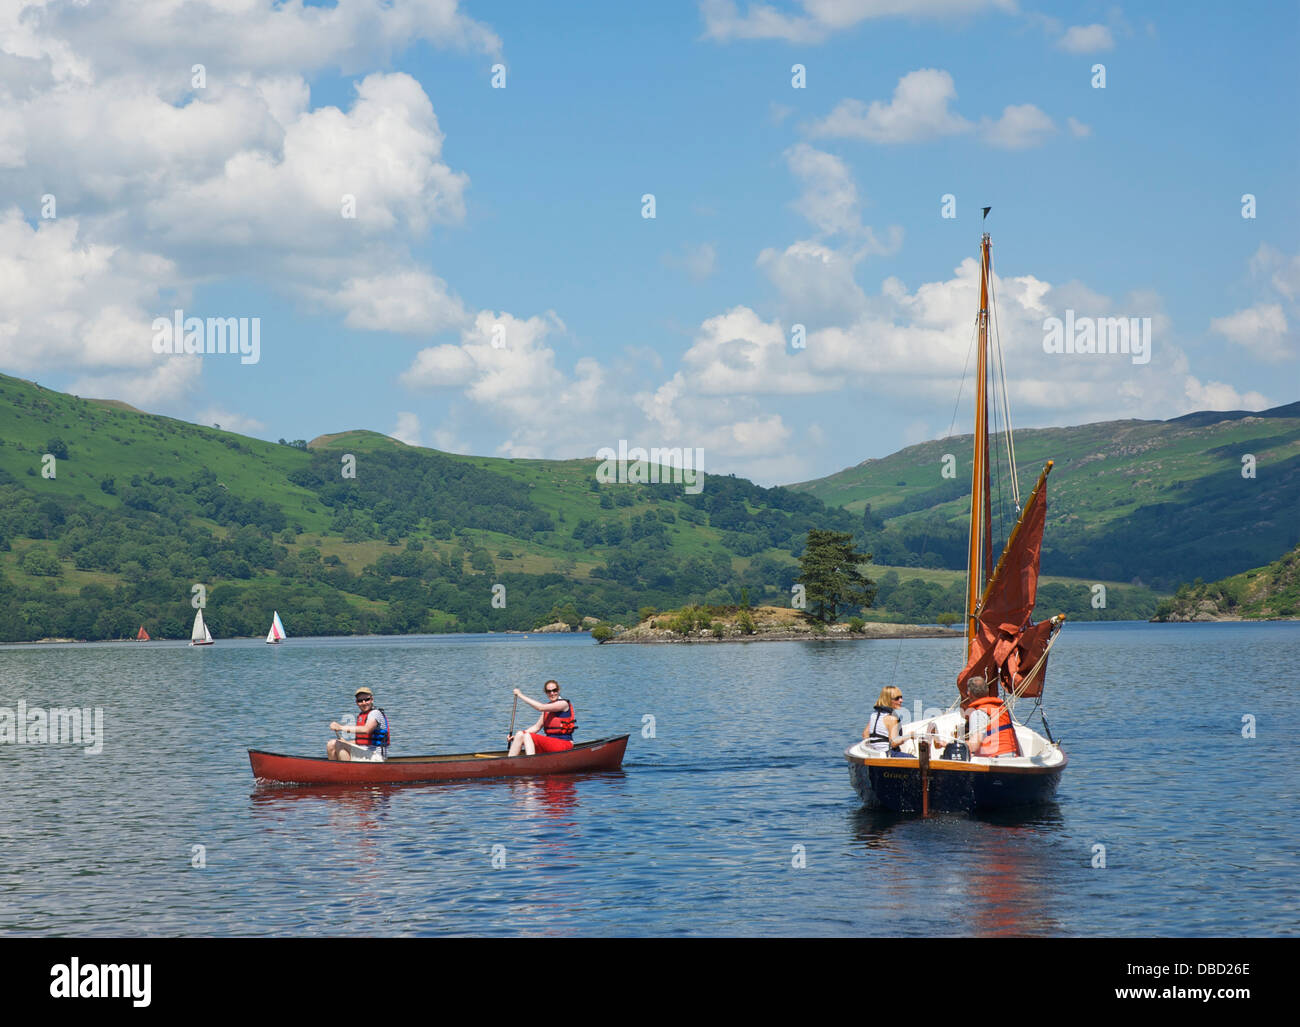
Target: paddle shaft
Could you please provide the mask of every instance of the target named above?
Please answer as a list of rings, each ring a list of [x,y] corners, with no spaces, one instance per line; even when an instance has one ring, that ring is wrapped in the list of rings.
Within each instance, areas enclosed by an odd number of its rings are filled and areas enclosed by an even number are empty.
[[[517,709],[518,697],[516,694],[512,707],[512,714],[510,727],[508,737],[508,739],[513,739],[515,719]]]

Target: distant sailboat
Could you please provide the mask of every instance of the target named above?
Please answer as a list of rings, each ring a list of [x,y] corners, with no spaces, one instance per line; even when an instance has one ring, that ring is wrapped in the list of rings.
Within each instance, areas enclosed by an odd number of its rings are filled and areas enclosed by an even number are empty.
[[[268,644],[275,644],[285,640],[286,636],[282,623],[276,610],[273,616],[273,621],[265,641]]]
[[[204,621],[201,609],[197,611],[191,635],[191,640],[190,645],[195,646],[210,645],[214,644],[213,639]]]
[[[147,641],[151,640],[150,636],[142,624],[136,637],[136,640],[141,641]]]

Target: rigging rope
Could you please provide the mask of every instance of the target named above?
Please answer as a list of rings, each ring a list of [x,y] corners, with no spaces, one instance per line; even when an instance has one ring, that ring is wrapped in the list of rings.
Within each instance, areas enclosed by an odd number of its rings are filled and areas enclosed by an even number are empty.
[[[1015,703],[1034,680],[1047,658],[1056,639],[1060,635],[1061,626],[1059,623],[1050,636],[1042,654],[1028,675],[1026,675],[1019,686],[1007,695],[1006,705],[1009,713],[1014,717]]]
[[[1017,469],[1009,401],[1009,394],[1006,383],[1005,362],[1000,340],[1000,331],[998,327],[995,285],[990,274],[991,311],[999,377],[1001,382],[1001,394],[1003,413],[1004,434],[1011,473],[1013,501],[1018,515],[1022,506],[1018,484]]]

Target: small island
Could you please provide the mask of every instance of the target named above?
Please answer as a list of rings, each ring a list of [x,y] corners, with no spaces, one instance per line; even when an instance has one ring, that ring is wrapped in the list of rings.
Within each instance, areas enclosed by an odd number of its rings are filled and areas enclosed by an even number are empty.
[[[1271,563],[1209,584],[1199,579],[1181,586],[1172,598],[1160,604],[1152,622],[1180,622],[1266,620],[1292,620],[1300,618],[1300,545]]]
[[[837,622],[839,612],[866,610],[875,598],[876,585],[859,570],[872,556],[855,550],[851,533],[809,529],[804,555],[800,557],[801,572],[794,589],[793,609],[766,605],[751,607],[746,590],[742,590],[741,604],[718,606],[691,605],[665,614],[648,607],[641,609],[637,626],[621,632],[601,624],[592,629],[592,638],[599,643],[614,642],[647,643],[783,641],[794,640],[821,641],[875,638],[954,638],[962,636],[946,627],[874,622],[869,623],[856,614],[843,624]]]
[[[961,633],[943,627],[892,623],[866,622],[856,616],[845,623],[826,624],[806,616],[801,611],[773,606],[690,606],[674,611],[650,614],[636,626],[618,633],[603,625],[593,628],[592,638],[601,643],[696,643],[774,641],[824,641],[901,638],[961,638]]]

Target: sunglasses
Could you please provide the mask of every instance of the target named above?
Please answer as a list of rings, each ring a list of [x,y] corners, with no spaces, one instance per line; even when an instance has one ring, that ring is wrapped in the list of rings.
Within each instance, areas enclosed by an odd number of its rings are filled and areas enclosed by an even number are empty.
[[[552,694],[559,695],[559,689],[545,689],[546,694]]]
[[[374,701],[372,696],[358,696],[354,699],[356,703],[370,702]]]

